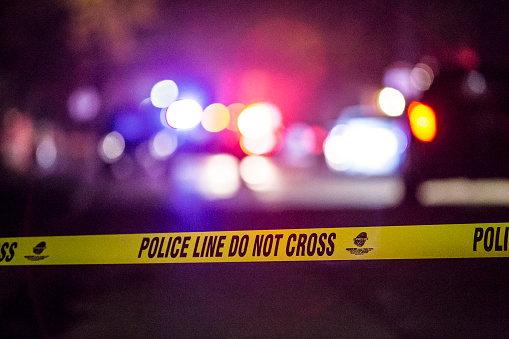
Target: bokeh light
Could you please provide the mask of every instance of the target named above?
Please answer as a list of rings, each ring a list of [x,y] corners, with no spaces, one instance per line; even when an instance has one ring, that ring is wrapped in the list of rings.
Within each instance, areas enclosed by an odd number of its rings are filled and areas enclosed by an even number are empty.
[[[149,150],[151,155],[156,159],[165,159],[174,153],[177,148],[178,144],[177,136],[176,131],[171,129],[167,129],[158,132],[151,140]]]
[[[434,75],[433,71],[431,67],[423,63],[418,63],[412,70],[410,74],[410,80],[412,85],[416,88],[421,91],[427,91],[433,83],[434,79]]]
[[[257,191],[263,191],[273,189],[277,186],[279,181],[278,176],[279,176],[277,167],[268,157],[252,155],[251,156],[247,156],[241,160],[239,167],[240,175],[242,179],[250,189]]]
[[[484,77],[480,72],[476,71],[470,71],[467,76],[466,81],[466,86],[470,93],[475,95],[479,95],[484,93],[486,91],[487,87],[486,79]]]
[[[399,164],[401,156],[402,150],[407,145],[401,145],[400,135],[405,134],[396,127],[392,126],[381,120],[365,119],[352,119],[345,125],[339,125],[333,128],[330,133],[324,144],[324,152],[327,164],[334,170],[339,171],[343,171],[354,174],[375,175],[386,175],[394,172]]]
[[[350,147],[349,147],[347,138],[345,137],[347,126],[345,125],[335,126],[327,138],[324,143],[324,153],[327,164],[333,169],[337,171],[343,171],[348,169],[350,165],[349,160],[352,156]]]
[[[438,60],[434,57],[430,55],[426,55],[421,58],[420,63],[415,66],[422,64],[424,64],[425,65],[431,69],[433,75],[433,79],[437,77],[439,75],[440,71],[440,64]]]
[[[239,165],[237,158],[228,154],[218,154],[207,157],[204,162],[200,175],[199,186],[199,191],[203,194],[205,198],[212,199],[227,199],[232,197],[236,194],[240,187]]]
[[[38,145],[36,149],[36,161],[39,167],[47,170],[51,168],[55,164],[57,157],[57,149],[55,141],[53,137],[49,135],[45,135],[41,140]]]
[[[167,108],[162,108],[159,113],[159,115],[160,121],[162,126],[166,128],[170,128],[172,126],[169,126],[167,120],[166,121],[166,116]]]
[[[404,112],[406,103],[405,102],[405,98],[401,92],[393,88],[386,87],[380,91],[378,98],[378,102],[379,106],[384,113],[390,116],[400,116]]]
[[[328,65],[326,39],[314,26],[302,21],[288,18],[281,18],[276,16],[268,17],[251,26],[235,47],[234,62],[222,69],[218,93],[218,97],[221,102],[241,102],[249,104],[257,102],[270,102],[278,106],[285,115],[285,121],[299,121],[305,116],[308,104],[317,93],[319,87],[325,77]]]
[[[271,132],[257,138],[252,138],[244,136],[241,136],[240,141],[240,145],[242,149],[246,154],[251,155],[258,155],[270,153],[273,150],[277,143],[277,139],[274,133]]]
[[[457,59],[459,64],[464,68],[469,70],[473,70],[477,68],[478,67],[480,63],[480,59],[478,53],[470,47],[464,46],[457,53]]]
[[[178,88],[175,82],[171,80],[164,80],[157,83],[153,86],[151,90],[150,97],[151,101],[154,106],[159,108],[163,108],[167,107],[178,98],[179,92]]]
[[[188,129],[192,128],[196,126],[200,123],[202,116],[203,110],[200,104],[194,100],[188,99],[184,99],[173,102],[166,111],[166,120],[168,125],[176,129]]]
[[[67,103],[68,112],[71,118],[76,121],[83,122],[91,120],[95,118],[98,114],[100,110],[101,106],[101,99],[99,94],[94,87],[82,87],[77,89],[69,96]]]
[[[384,87],[387,87],[396,89],[403,94],[406,100],[416,100],[422,95],[422,91],[415,87],[412,81],[412,70],[415,68],[405,63],[399,63],[386,70],[384,74],[383,83]]]
[[[237,123],[240,113],[244,110],[246,106],[244,104],[240,103],[233,103],[227,107],[229,111],[230,115],[230,121],[227,127],[230,130],[234,131],[238,131],[238,127]]]
[[[119,160],[123,153],[125,148],[125,141],[122,135],[118,131],[113,131],[106,135],[100,142],[98,147],[98,151],[99,155],[103,161],[109,163],[113,163]]]
[[[225,129],[229,125],[230,121],[230,113],[227,107],[222,104],[218,103],[214,103],[206,107],[203,113],[201,121],[202,125],[204,129],[210,132],[219,132]]]
[[[274,131],[280,128],[282,124],[282,115],[278,107],[271,103],[266,102],[262,103],[256,104],[265,109],[270,113],[271,119],[271,126]]]
[[[32,160],[33,148],[33,141],[35,133],[34,123],[30,115],[20,112],[17,108],[12,108],[3,116],[3,130],[1,134],[0,153],[9,167],[14,170],[20,172],[26,171],[30,166]]]
[[[431,142],[435,138],[437,131],[436,115],[434,111],[431,107],[418,102],[412,102],[408,108],[408,116],[411,129],[414,136],[419,140],[425,142]]]
[[[253,138],[254,139],[259,138],[273,131],[273,120],[271,112],[264,106],[260,105],[251,105],[241,112],[238,118],[238,128],[241,134],[249,138]]]

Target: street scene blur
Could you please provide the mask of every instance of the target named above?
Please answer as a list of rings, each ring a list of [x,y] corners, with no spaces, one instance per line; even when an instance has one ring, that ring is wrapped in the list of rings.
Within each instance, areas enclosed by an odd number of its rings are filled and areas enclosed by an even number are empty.
[[[0,8],[0,237],[147,233],[507,222],[509,211],[509,7],[503,3],[390,1],[280,1],[52,0],[4,0]],[[13,337],[255,337],[452,337],[509,336],[506,258],[484,259],[390,260],[325,263],[226,263],[147,265],[103,265],[1,268],[0,336]]]

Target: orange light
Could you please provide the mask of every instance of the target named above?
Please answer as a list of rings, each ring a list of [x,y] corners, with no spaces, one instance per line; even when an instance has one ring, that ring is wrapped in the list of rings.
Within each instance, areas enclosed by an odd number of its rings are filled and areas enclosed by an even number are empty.
[[[425,142],[431,142],[435,137],[437,132],[436,115],[433,109],[430,107],[421,103],[415,101],[409,104],[408,111],[408,115],[411,129],[414,136],[419,140]]]
[[[228,126],[230,122],[230,113],[228,109],[222,104],[218,103],[214,103],[206,107],[204,111],[202,116],[201,123],[204,129],[210,132],[220,132]]]

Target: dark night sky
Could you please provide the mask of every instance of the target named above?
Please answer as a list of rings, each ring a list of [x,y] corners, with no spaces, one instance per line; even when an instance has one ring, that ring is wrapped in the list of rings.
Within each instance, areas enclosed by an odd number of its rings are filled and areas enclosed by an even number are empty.
[[[379,87],[384,69],[398,61],[418,62],[423,55],[435,56],[443,66],[454,65],[462,48],[471,48],[479,54],[482,67],[504,69],[509,62],[507,56],[509,41],[509,12],[505,7],[483,2],[414,2],[342,1],[310,2],[300,1],[274,2],[222,1],[212,2],[156,1],[103,1],[91,6],[88,1],[3,1],[0,10],[0,98],[2,111],[13,106],[27,109],[37,116],[58,120],[66,116],[65,101],[71,90],[79,85],[95,85],[101,90],[105,103],[105,111],[133,99],[142,100],[149,90],[149,84],[163,77],[193,76],[202,80],[212,93],[212,100],[238,100],[230,91],[242,82],[242,72],[251,69],[263,70],[274,76],[276,85],[286,89],[289,83],[296,82],[302,84],[288,90],[306,98],[297,108],[292,97],[281,101],[294,111],[292,118],[317,122],[334,117],[340,107],[356,104],[363,87]],[[310,117],[310,108],[317,113]]]

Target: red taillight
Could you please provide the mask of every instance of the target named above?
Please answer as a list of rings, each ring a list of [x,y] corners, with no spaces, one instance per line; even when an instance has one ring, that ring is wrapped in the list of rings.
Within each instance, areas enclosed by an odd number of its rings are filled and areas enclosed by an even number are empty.
[[[425,142],[431,142],[435,138],[437,131],[436,115],[433,109],[430,107],[421,103],[415,101],[409,104],[408,111],[408,116],[412,133],[419,140]]]

